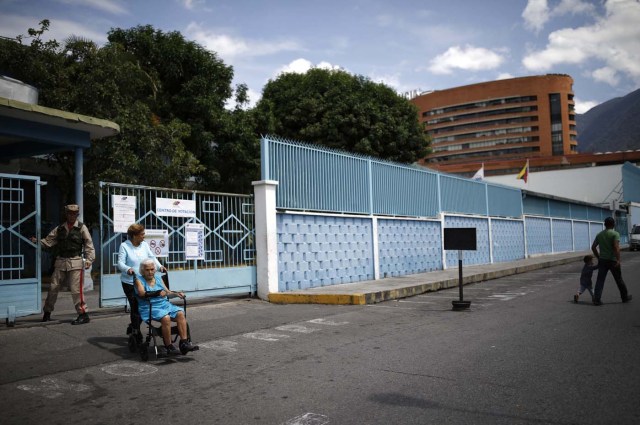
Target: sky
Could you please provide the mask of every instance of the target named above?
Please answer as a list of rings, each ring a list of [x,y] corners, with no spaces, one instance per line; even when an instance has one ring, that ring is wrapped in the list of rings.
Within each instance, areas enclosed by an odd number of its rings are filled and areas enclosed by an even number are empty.
[[[263,86],[283,72],[305,72],[312,67],[341,69],[385,84],[402,94],[412,94],[501,79],[553,73],[569,74],[574,80],[576,111],[582,113],[603,102],[629,93],[640,87],[640,0],[274,0],[0,0],[0,36],[13,37],[37,26],[43,18],[51,21],[48,37],[61,41],[72,35],[91,39],[101,45],[107,42],[107,33],[112,28],[128,28],[148,24],[165,32],[178,31],[191,40],[216,53],[223,62],[234,68],[234,84],[247,83],[252,106],[260,98]]]

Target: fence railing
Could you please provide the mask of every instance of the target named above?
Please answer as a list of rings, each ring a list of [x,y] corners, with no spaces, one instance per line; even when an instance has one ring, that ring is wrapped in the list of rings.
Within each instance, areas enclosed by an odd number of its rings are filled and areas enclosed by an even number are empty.
[[[519,218],[526,214],[598,221],[613,213],[607,209],[576,202],[553,199],[534,195],[516,188],[439,173],[422,167],[399,164],[359,155],[353,155],[317,146],[286,140],[271,136],[264,136],[261,142],[262,180],[278,180],[276,204],[279,209],[415,217],[435,217],[441,213],[481,215],[495,217]]]
[[[121,299],[123,295],[117,284],[120,272],[117,268],[117,258],[120,245],[126,238],[126,233],[114,232],[114,197],[135,197],[135,222],[145,225],[148,235],[151,230],[167,232],[168,248],[165,256],[159,259],[167,268],[171,274],[185,280],[181,285],[186,290],[213,293],[232,293],[235,285],[240,292],[255,292],[255,257],[254,204],[253,196],[162,188],[101,182],[100,209],[100,241],[102,280],[114,281],[102,294],[102,300],[108,304],[111,298]],[[195,203],[196,214],[192,217],[170,216],[158,214],[157,203],[159,198],[191,201]],[[187,227],[191,224],[201,225],[203,229],[203,259],[192,259],[187,257]],[[233,280],[228,271],[246,269],[252,275]],[[252,280],[253,289],[247,289],[246,280]],[[220,269],[227,271],[221,275]]]

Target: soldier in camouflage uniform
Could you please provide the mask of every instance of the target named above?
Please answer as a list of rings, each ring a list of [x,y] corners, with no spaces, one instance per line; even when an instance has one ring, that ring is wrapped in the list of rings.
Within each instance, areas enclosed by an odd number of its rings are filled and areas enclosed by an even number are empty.
[[[81,283],[81,274],[85,271],[82,269],[90,267],[95,258],[95,249],[87,226],[77,220],[79,209],[78,205],[65,205],[66,222],[55,228],[40,242],[45,249],[53,249],[55,253],[55,263],[49,291],[43,309],[44,313],[42,321],[45,322],[51,320],[51,313],[54,309],[60,287],[63,282],[67,280],[78,317],[72,323],[73,325],[84,324],[90,322]],[[84,250],[85,259],[81,258]]]

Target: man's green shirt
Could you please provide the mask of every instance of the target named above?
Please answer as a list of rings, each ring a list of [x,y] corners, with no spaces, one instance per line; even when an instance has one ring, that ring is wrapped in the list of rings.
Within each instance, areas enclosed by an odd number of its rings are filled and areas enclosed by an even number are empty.
[[[599,251],[599,255],[600,259],[607,260],[617,261],[614,250],[614,241],[620,241],[620,236],[618,232],[612,229],[605,229],[597,234],[596,239],[598,243]]]

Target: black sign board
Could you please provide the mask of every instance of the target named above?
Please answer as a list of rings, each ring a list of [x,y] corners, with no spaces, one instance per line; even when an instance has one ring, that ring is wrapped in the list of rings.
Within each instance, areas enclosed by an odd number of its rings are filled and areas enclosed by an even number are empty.
[[[476,228],[444,228],[444,250],[476,250]]]

